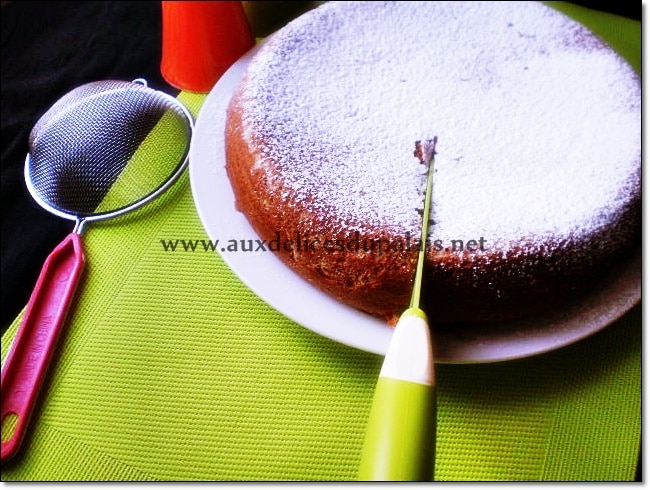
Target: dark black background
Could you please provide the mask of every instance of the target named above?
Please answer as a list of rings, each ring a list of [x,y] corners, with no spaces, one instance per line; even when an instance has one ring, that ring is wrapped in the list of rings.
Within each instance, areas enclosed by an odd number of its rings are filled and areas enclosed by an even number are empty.
[[[27,149],[28,135],[37,119],[61,96],[76,87],[87,82],[112,78],[130,80],[141,77],[147,79],[150,86],[175,95],[178,91],[163,81],[159,71],[161,56],[161,2],[149,1],[116,2],[108,1],[47,1],[2,2],[1,139],[2,150],[1,169],[1,278],[0,321],[3,332],[24,306],[45,258],[72,228],[72,222],[55,217],[38,207],[28,195],[23,178],[23,167]],[[641,21],[642,9],[640,3],[619,1],[600,3],[598,9]],[[593,2],[573,2],[595,9]],[[641,477],[640,465],[636,479]]]

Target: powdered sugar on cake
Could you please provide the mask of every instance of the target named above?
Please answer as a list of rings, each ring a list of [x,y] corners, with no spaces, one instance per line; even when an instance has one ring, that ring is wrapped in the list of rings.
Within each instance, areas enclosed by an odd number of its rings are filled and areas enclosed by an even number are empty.
[[[289,203],[309,202],[313,209],[327,214],[334,222],[333,233],[378,228],[395,234],[418,233],[426,170],[413,155],[413,142],[438,135],[430,233],[434,239],[448,240],[484,237],[491,248],[519,241],[567,241],[605,227],[640,193],[640,85],[631,68],[583,27],[547,6],[530,2],[417,2],[417,8],[406,3],[333,2],[300,17],[268,40],[250,64],[241,88],[244,105],[243,123],[252,142],[266,141],[254,170],[282,177],[277,184]]]

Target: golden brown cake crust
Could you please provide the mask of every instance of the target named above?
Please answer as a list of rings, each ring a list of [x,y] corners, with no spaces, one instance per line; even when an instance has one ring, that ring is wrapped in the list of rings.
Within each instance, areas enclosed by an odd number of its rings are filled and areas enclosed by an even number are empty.
[[[228,110],[226,133],[227,170],[236,198],[236,208],[245,214],[252,227],[269,246],[278,249],[273,251],[291,268],[315,286],[343,302],[394,324],[399,314],[409,303],[417,254],[415,249],[379,253],[379,240],[394,240],[380,230],[376,233],[334,234],[327,216],[315,214],[310,209],[309,202],[299,202],[283,199],[277,189],[282,184],[276,181],[271,185],[264,172],[254,170],[254,163],[260,158],[258,147],[242,138],[244,131],[240,115],[244,109],[238,96],[234,95]]]

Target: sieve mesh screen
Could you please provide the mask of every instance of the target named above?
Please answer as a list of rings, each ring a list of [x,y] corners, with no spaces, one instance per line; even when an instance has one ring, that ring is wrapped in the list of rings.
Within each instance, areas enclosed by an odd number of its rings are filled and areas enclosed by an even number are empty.
[[[191,136],[191,123],[183,107],[172,98],[138,83],[118,81],[102,81],[84,85],[70,92],[53,105],[39,120],[30,134],[29,143],[30,149],[26,172],[34,197],[51,207],[75,217],[85,217],[117,211],[145,198],[164,185],[185,161],[188,152]],[[159,153],[146,142],[155,140],[170,146],[172,157],[154,161],[151,156]]]

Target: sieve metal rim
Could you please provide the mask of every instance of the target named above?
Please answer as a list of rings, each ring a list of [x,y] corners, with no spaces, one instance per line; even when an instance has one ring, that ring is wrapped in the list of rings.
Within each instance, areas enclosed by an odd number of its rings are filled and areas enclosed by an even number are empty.
[[[152,191],[132,203],[114,210],[96,213],[71,213],[53,205],[42,198],[34,186],[30,174],[31,152],[27,152],[24,168],[24,179],[28,190],[31,196],[42,208],[55,215],[76,222],[74,230],[79,233],[86,222],[93,222],[105,220],[121,216],[137,209],[151,202],[171,187],[181,177],[189,162],[190,146],[194,129],[194,119],[187,107],[176,98],[164,92],[148,87],[146,80],[139,78],[129,83],[141,85],[146,89],[155,92],[157,97],[164,99],[181,112],[187,123],[187,128],[189,133],[188,142],[181,162],[170,176]],[[112,89],[106,92],[121,91],[125,89]]]

